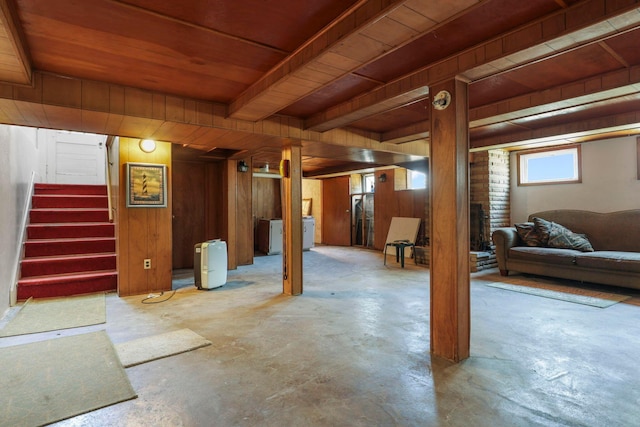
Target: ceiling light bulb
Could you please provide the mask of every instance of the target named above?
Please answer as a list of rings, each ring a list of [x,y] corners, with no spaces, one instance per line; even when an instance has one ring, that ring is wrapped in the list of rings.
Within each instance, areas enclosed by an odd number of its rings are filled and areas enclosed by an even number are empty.
[[[139,144],[141,150],[147,153],[149,153],[153,152],[156,148],[156,144],[154,140],[146,139],[145,140],[141,140]]]

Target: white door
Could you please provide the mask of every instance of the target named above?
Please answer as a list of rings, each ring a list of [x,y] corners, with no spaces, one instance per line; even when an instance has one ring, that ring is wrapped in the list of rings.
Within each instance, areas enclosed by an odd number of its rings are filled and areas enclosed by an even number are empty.
[[[105,146],[106,136],[102,135],[63,131],[46,131],[47,157],[46,175],[48,183],[71,184],[86,184],[105,185]]]

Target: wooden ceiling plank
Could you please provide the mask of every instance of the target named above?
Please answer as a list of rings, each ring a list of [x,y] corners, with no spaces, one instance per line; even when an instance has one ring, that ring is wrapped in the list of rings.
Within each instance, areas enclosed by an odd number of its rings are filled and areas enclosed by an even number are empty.
[[[624,67],[629,67],[630,65],[625,59],[611,48],[606,42],[607,41],[603,41],[598,43],[599,47],[600,46],[613,57],[617,61]]]
[[[386,93],[396,101],[402,99],[396,90],[389,90],[390,85],[398,85],[408,88],[407,96],[410,101],[416,100],[418,96],[423,96],[409,80],[417,79],[427,85],[432,85],[470,70],[461,68],[462,62],[467,67],[486,67],[487,62],[502,59],[523,49],[534,48],[578,29],[582,26],[587,27],[621,14],[634,13],[638,5],[632,0],[621,1],[609,0],[587,0],[578,5],[561,11],[516,29],[512,32],[481,43],[472,49],[483,49],[485,54],[469,56],[466,52],[458,53],[442,61],[425,67],[386,85],[361,96],[356,100],[351,100],[332,107],[309,118],[305,124],[307,128],[317,131],[325,131],[346,125],[371,115],[372,111],[385,111],[381,104],[391,101],[379,95]],[[547,20],[555,20],[560,16],[571,22],[551,32],[544,26]],[[580,19],[575,19],[577,8],[581,14]],[[392,105],[398,107],[402,105],[391,100]],[[604,1],[607,7],[597,7]],[[415,96],[412,100],[411,93]],[[473,64],[474,60],[479,62]],[[460,61],[461,56],[464,60]]]
[[[400,8],[407,0],[388,0],[384,2],[368,1],[364,2],[357,8],[320,34],[315,37],[306,45],[293,54],[248,89],[231,103],[229,110],[230,117],[255,121],[267,117],[288,106],[291,102],[278,105],[266,105],[267,101],[261,94],[267,92],[271,87],[279,85],[287,74],[291,74],[317,60],[333,68],[343,69],[345,74],[355,70],[393,48],[403,44],[416,37],[415,24],[407,26],[384,17]],[[386,32],[392,25],[396,35],[381,42],[381,34]],[[425,28],[431,28],[433,21],[424,16]],[[312,90],[319,90],[331,80],[324,83],[318,83]],[[298,100],[312,91],[299,92]],[[346,64],[343,60],[349,57]],[[259,104],[254,108],[252,104]]]

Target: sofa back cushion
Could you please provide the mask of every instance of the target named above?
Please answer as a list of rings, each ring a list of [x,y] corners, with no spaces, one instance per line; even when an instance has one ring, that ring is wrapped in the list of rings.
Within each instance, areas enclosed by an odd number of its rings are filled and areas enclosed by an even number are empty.
[[[530,222],[536,217],[557,223],[569,229],[575,233],[585,234],[595,250],[622,251],[640,252],[640,209],[605,213],[600,213],[588,211],[563,209],[564,210],[553,210],[534,213],[529,216]]]

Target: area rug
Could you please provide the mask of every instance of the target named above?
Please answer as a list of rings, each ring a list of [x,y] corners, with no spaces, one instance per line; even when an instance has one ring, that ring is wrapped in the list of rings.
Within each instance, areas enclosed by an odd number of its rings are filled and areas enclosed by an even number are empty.
[[[1,337],[29,334],[99,324],[106,322],[105,293],[80,296],[49,299],[30,299],[25,302],[20,310],[15,316],[0,332]]]
[[[499,282],[494,282],[486,285],[491,287],[533,295],[596,307],[605,308],[630,298],[630,296],[605,293],[601,292],[594,292],[598,296],[588,295],[591,292],[587,290],[572,289],[554,290],[542,288],[517,285]]]
[[[90,333],[82,334],[8,347],[0,348],[0,426],[40,426],[88,412],[137,397],[124,370],[121,366],[112,343],[104,330]]]
[[[170,356],[186,352],[209,345],[212,343],[188,328],[129,341],[115,345],[118,354],[121,362],[124,367],[129,367]]]

